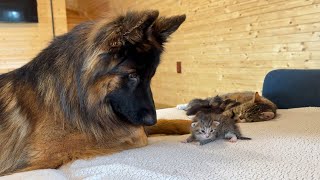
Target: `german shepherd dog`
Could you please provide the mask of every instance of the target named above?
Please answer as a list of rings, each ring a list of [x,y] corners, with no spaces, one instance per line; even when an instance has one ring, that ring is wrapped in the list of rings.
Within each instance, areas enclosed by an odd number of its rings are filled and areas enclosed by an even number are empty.
[[[57,168],[63,164],[79,158],[86,158],[113,153],[132,148],[147,146],[147,133],[185,134],[189,133],[190,121],[173,120],[157,120],[150,82],[156,71],[164,45],[168,38],[185,20],[185,15],[169,17],[159,17],[159,11],[143,11],[141,12],[129,12],[110,21],[88,22],[77,26],[70,32],[54,39],[51,44],[36,56],[32,61],[20,68],[0,76],[0,175],[5,175],[17,172],[47,168]]]

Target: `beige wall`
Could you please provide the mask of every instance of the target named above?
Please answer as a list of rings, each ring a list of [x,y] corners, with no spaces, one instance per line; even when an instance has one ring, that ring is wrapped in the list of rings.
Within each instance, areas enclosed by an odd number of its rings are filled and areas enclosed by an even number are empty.
[[[152,83],[153,90],[156,103],[170,105],[186,102],[195,97],[205,97],[213,94],[243,90],[252,90],[261,91],[264,76],[269,70],[280,68],[320,68],[320,0],[314,0],[226,0],[163,0],[159,1],[133,0],[117,1],[113,0],[114,7],[120,6],[124,9],[159,9],[161,15],[172,15],[185,13],[187,17],[186,21],[174,35],[166,47],[166,52],[163,56],[162,62]],[[182,74],[176,74],[176,61],[182,61]]]
[[[39,23],[0,23],[0,73],[3,73],[19,67],[23,65],[29,61],[42,49],[51,41],[53,37],[51,9],[49,0],[38,0],[38,17]],[[53,0],[53,10],[55,26],[55,31],[56,35],[62,34],[67,31],[66,15],[65,0]]]

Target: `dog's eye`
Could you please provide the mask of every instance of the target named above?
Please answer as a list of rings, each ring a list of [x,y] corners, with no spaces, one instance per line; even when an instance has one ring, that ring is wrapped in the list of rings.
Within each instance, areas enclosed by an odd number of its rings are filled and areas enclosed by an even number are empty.
[[[131,73],[130,75],[129,73],[129,78],[132,79],[137,79],[138,77],[137,73]]]

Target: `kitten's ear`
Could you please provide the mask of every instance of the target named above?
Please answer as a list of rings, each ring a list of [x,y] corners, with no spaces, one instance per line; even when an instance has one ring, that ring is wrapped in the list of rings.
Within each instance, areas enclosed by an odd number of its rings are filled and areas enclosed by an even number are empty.
[[[167,38],[178,29],[181,24],[185,21],[186,17],[186,15],[180,15],[176,16],[173,16],[168,18],[162,17],[158,18],[153,25],[152,30],[153,28],[153,33],[158,40],[162,43],[166,42]]]
[[[217,126],[221,123],[217,121],[213,121],[213,123],[216,127]]]
[[[193,122],[191,125],[192,129],[193,128],[199,123],[197,122]]]
[[[254,104],[255,103],[260,102],[262,101],[261,97],[258,92],[255,92],[253,99]]]

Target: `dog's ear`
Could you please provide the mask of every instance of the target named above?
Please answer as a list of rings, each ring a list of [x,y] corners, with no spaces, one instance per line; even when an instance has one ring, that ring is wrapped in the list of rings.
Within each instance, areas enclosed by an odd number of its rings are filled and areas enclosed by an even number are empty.
[[[176,16],[173,16],[168,18],[162,17],[158,18],[152,26],[153,34],[156,38],[161,44],[165,42],[171,34],[177,30],[181,24],[185,21],[186,17],[186,15],[180,15]]]
[[[128,13],[124,22],[122,25],[127,30],[123,32],[123,36],[129,43],[134,44],[137,42],[141,42],[143,40],[143,36],[146,34],[146,30],[153,24],[158,17],[160,12],[156,11],[144,11],[140,13],[132,12]]]
[[[105,47],[107,51],[112,52],[117,51],[127,44],[134,45],[142,41],[149,28],[155,21],[159,15],[159,11],[144,11],[140,12],[128,12],[126,15],[118,17],[117,19],[110,23],[104,26],[99,28],[100,30],[95,39],[95,44],[102,44],[106,41]]]

